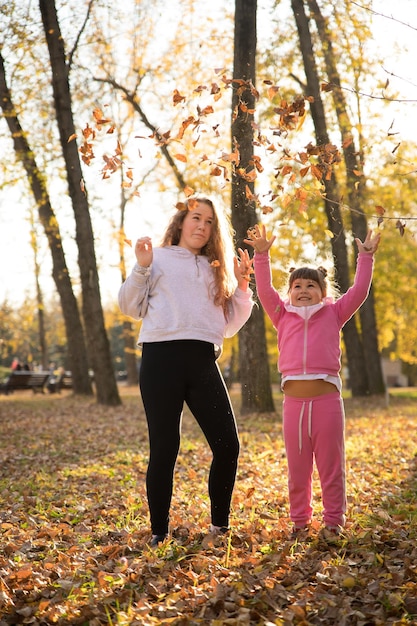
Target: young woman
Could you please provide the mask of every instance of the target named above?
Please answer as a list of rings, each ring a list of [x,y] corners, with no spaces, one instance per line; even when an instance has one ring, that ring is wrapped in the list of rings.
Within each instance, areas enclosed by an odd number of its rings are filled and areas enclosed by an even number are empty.
[[[249,318],[253,306],[252,293],[248,287],[251,261],[247,252],[239,249],[239,260],[233,253],[232,231],[227,221],[207,197],[187,202],[183,210],[178,210],[169,223],[160,247],[154,249],[150,237],[139,238],[135,244],[136,265],[119,291],[119,305],[123,313],[142,321],[139,337],[142,353],[139,383],[148,425],[150,452],[146,481],[152,532],[151,545],[155,546],[167,537],[169,529],[169,513],[173,488],[173,476],[180,443],[181,417],[185,401],[201,428],[213,453],[208,484],[211,507],[211,531],[218,534],[228,531],[231,500],[237,468],[239,444],[235,418],[228,394],[216,360],[225,337],[232,337]]]
[[[373,256],[379,246],[380,234],[373,236],[369,231],[364,243],[356,239],[359,253],[354,285],[336,301],[327,296],[326,272],[324,268],[303,267],[290,271],[288,299],[283,300],[272,285],[269,252],[276,237],[267,238],[265,227],[256,226],[245,241],[255,249],[254,268],[259,299],[277,331],[279,358],[278,367],[282,375],[281,384],[284,396],[283,409],[283,429],[288,465],[288,481],[291,519],[294,525],[294,535],[308,527],[312,516],[312,486],[313,460],[315,460],[321,482],[324,524],[328,531],[336,534],[345,523],[346,502],[345,483],[344,409],[342,398],[340,373],[341,365],[340,330],[367,298],[372,280]]]

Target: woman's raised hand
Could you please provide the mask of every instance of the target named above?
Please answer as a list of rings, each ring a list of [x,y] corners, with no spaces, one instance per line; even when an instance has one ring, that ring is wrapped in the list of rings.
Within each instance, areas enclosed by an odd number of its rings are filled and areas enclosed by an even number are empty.
[[[260,253],[267,252],[271,247],[276,238],[275,236],[271,236],[271,238],[267,239],[266,229],[264,225],[259,226],[258,224],[252,228],[248,230],[248,238],[243,240],[245,243],[253,247],[256,252]]]
[[[152,242],[150,237],[142,237],[137,240],[135,246],[135,253],[137,261],[139,266],[144,267],[149,267],[152,262],[153,257],[153,253]]]
[[[247,285],[250,281],[250,276],[253,272],[252,265],[253,260],[249,256],[248,251],[240,248],[238,249],[239,257],[240,258],[234,257],[234,273],[237,280],[239,288],[246,290]]]

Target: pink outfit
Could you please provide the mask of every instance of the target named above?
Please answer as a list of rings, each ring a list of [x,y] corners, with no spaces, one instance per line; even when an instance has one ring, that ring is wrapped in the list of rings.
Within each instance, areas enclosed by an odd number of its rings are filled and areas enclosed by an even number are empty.
[[[373,266],[373,254],[359,253],[354,285],[336,301],[326,298],[321,304],[308,307],[296,307],[283,300],[273,286],[268,253],[256,253],[254,262],[257,290],[260,302],[277,330],[279,356],[278,368],[284,378],[323,378],[330,376],[340,380],[341,358],[340,333],[343,326],[354,314],[366,299],[371,285]],[[344,418],[343,402],[339,392],[306,398],[285,397],[283,404],[283,428],[288,464],[288,481],[291,519],[297,527],[310,523],[312,512],[312,485],[313,463],[315,459],[321,483],[323,506],[323,516],[326,526],[343,526],[345,522],[346,502],[345,481]]]
[[[343,526],[345,522],[346,502],[345,477],[344,426],[344,410],[341,395],[337,392],[308,398],[283,397],[283,429],[288,465],[288,482],[291,519],[296,526],[302,527],[311,521],[312,513],[312,479],[314,458],[318,471],[322,490],[323,518],[325,525],[330,527]]]
[[[254,262],[257,290],[261,303],[277,331],[279,355],[278,369],[283,376],[314,373],[327,374],[338,376],[340,371],[341,363],[340,331],[344,325],[354,314],[365,300],[369,292],[372,277],[373,263],[373,256],[369,254],[359,254],[355,279],[351,288],[336,301],[326,298],[321,306],[305,307],[293,307],[288,300],[284,301],[272,285],[269,255],[256,253]],[[304,318],[306,310],[313,308],[313,315]]]

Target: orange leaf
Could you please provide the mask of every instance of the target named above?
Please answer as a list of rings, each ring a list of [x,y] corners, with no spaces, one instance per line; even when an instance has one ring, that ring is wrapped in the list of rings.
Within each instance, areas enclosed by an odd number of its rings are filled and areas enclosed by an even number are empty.
[[[311,171],[314,176],[320,181],[322,180],[322,171],[317,166],[313,165],[311,165]]]
[[[97,125],[105,124],[111,122],[111,120],[103,117],[103,113],[102,113],[101,109],[97,108],[93,110],[93,116]]]
[[[181,95],[177,89],[175,89],[173,95],[173,102],[174,106],[175,106],[180,103],[180,102],[185,101],[185,97]]]
[[[289,165],[285,165],[280,172],[282,176],[286,176],[287,174],[291,173],[293,168]]]
[[[27,565],[21,569],[16,572],[16,577],[17,579],[22,580],[29,578],[33,575],[33,571],[31,567]]]
[[[209,115],[207,114],[212,114],[214,111],[213,107],[211,105],[207,105],[203,110],[199,111],[199,115],[202,116]]]
[[[306,190],[302,188],[298,188],[295,194],[296,198],[302,201],[305,201],[308,195]]]
[[[246,185],[245,188],[245,194],[247,199],[251,201],[254,200],[256,200],[256,195],[253,194],[248,185]]]
[[[273,99],[278,92],[279,91],[279,87],[275,86],[270,86],[267,92],[268,96],[268,97],[270,100],[274,100]]]
[[[240,110],[244,113],[253,114],[255,113],[256,109],[249,109],[245,103],[241,103],[239,106]]]
[[[236,165],[239,163],[240,157],[239,153],[240,152],[237,151],[230,153],[223,153],[221,157],[223,161],[235,163]]]

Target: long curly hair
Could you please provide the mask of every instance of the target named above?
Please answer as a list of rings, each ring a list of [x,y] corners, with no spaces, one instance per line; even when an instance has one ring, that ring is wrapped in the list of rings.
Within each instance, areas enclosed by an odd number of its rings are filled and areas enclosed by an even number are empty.
[[[188,213],[194,210],[198,203],[207,204],[213,211],[213,220],[210,239],[205,246],[201,249],[200,254],[207,257],[213,269],[215,286],[214,293],[214,301],[216,305],[220,305],[226,308],[227,302],[236,288],[236,281],[233,270],[233,258],[234,254],[233,243],[234,232],[226,215],[216,209],[212,200],[206,197],[198,197],[187,200],[172,217],[162,238],[161,246],[178,245],[181,237],[182,225]]]

